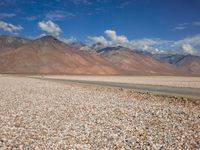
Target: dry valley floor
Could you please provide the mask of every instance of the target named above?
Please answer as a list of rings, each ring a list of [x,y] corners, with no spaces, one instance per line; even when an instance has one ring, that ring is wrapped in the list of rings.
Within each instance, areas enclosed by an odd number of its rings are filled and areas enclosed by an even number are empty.
[[[12,77],[0,76],[0,149],[200,149],[200,101],[196,100],[192,100],[185,98],[180,98],[173,96],[161,96],[148,93],[136,92],[132,90],[117,88],[100,87],[79,85],[75,84],[66,84],[22,77]]]

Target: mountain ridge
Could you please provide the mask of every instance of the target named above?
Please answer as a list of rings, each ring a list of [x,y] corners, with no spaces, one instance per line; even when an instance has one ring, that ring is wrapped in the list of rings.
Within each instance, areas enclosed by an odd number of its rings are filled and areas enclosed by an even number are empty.
[[[5,45],[0,51],[0,73],[22,73],[39,74],[37,73],[46,74],[77,74],[110,75],[173,75],[189,75],[189,69],[185,69],[185,70],[180,67],[165,61],[159,60],[154,57],[150,55],[146,55],[135,50],[131,50],[127,48],[121,46],[100,48],[94,53],[86,50],[86,51],[71,45],[63,42],[52,36],[45,36],[40,38],[32,40],[27,39],[23,43],[23,39],[15,37],[11,44],[6,47],[6,43]],[[200,74],[197,62],[197,67],[193,67],[195,63],[191,63],[188,67],[192,67],[194,74]],[[81,44],[85,47],[87,45]],[[102,45],[96,44],[101,47]],[[6,40],[0,40],[1,42]],[[197,68],[197,71],[194,70]],[[1,35],[0,39],[2,39]],[[18,41],[22,40],[22,42]]]

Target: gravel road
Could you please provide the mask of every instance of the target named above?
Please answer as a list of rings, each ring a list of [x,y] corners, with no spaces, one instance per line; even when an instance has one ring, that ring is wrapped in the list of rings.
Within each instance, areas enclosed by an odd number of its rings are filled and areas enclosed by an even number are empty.
[[[97,82],[95,81],[102,82],[123,83],[124,84],[128,83],[129,84],[137,84],[148,85],[167,86],[173,87],[190,88],[200,88],[200,77],[192,77],[174,76],[97,76],[79,75],[46,75],[42,77],[44,78],[59,79],[86,81],[92,81]],[[37,76],[32,76],[35,77]],[[39,77],[41,77],[40,75]]]
[[[157,149],[161,150],[168,149],[200,149],[200,101],[174,97],[154,95],[149,93],[136,92],[126,89],[89,86],[70,84],[66,84],[21,77],[12,77],[0,76],[0,149],[62,149],[144,149]]]
[[[196,99],[200,100],[200,89],[198,88],[189,88],[183,87],[185,88],[179,87],[162,86],[158,85],[148,85],[127,83],[108,82],[99,81],[95,81],[77,80],[59,79],[51,78],[35,77],[31,77],[33,78],[58,82],[67,83],[65,84],[74,83],[78,84],[91,85],[100,86],[113,87],[122,88],[131,89],[136,91],[149,92],[157,94],[169,95],[174,96],[178,96],[190,98]]]

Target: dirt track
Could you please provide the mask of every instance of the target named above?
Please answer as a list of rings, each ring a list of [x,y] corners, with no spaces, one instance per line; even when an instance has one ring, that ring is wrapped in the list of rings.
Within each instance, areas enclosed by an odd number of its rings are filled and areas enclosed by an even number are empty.
[[[39,77],[39,76],[35,78],[37,78],[45,80],[54,81],[65,83],[67,84],[72,83],[83,84],[96,85],[112,87],[125,88],[141,91],[152,92],[158,94],[171,95],[185,97],[189,97],[193,98],[198,99],[200,100],[200,78],[198,77],[179,77],[155,76],[145,76],[141,77],[129,76],[47,76]]]
[[[90,76],[84,75],[86,76],[78,75],[58,75],[48,75],[42,77],[47,78],[61,79],[72,80],[91,81],[107,82],[122,83],[136,84],[151,85],[157,85],[166,86],[177,87],[196,88],[200,88],[200,77],[191,77],[173,76]]]

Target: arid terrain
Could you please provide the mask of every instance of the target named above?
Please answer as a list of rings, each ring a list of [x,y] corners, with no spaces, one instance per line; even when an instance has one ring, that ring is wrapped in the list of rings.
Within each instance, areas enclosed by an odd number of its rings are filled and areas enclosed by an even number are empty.
[[[62,83],[23,77],[1,75],[0,80],[0,149],[200,149],[200,101],[181,97],[157,95],[143,92],[137,92],[129,89],[94,86]]]
[[[190,77],[172,76],[84,76],[78,75],[80,76],[68,75],[47,75],[41,77],[46,78],[61,79],[72,80],[91,81],[113,82],[118,83],[130,83],[135,84],[154,85],[169,86],[176,87],[195,88],[200,88],[200,77]]]
[[[73,0],[0,0],[0,150],[200,150],[200,15],[200,0]]]

